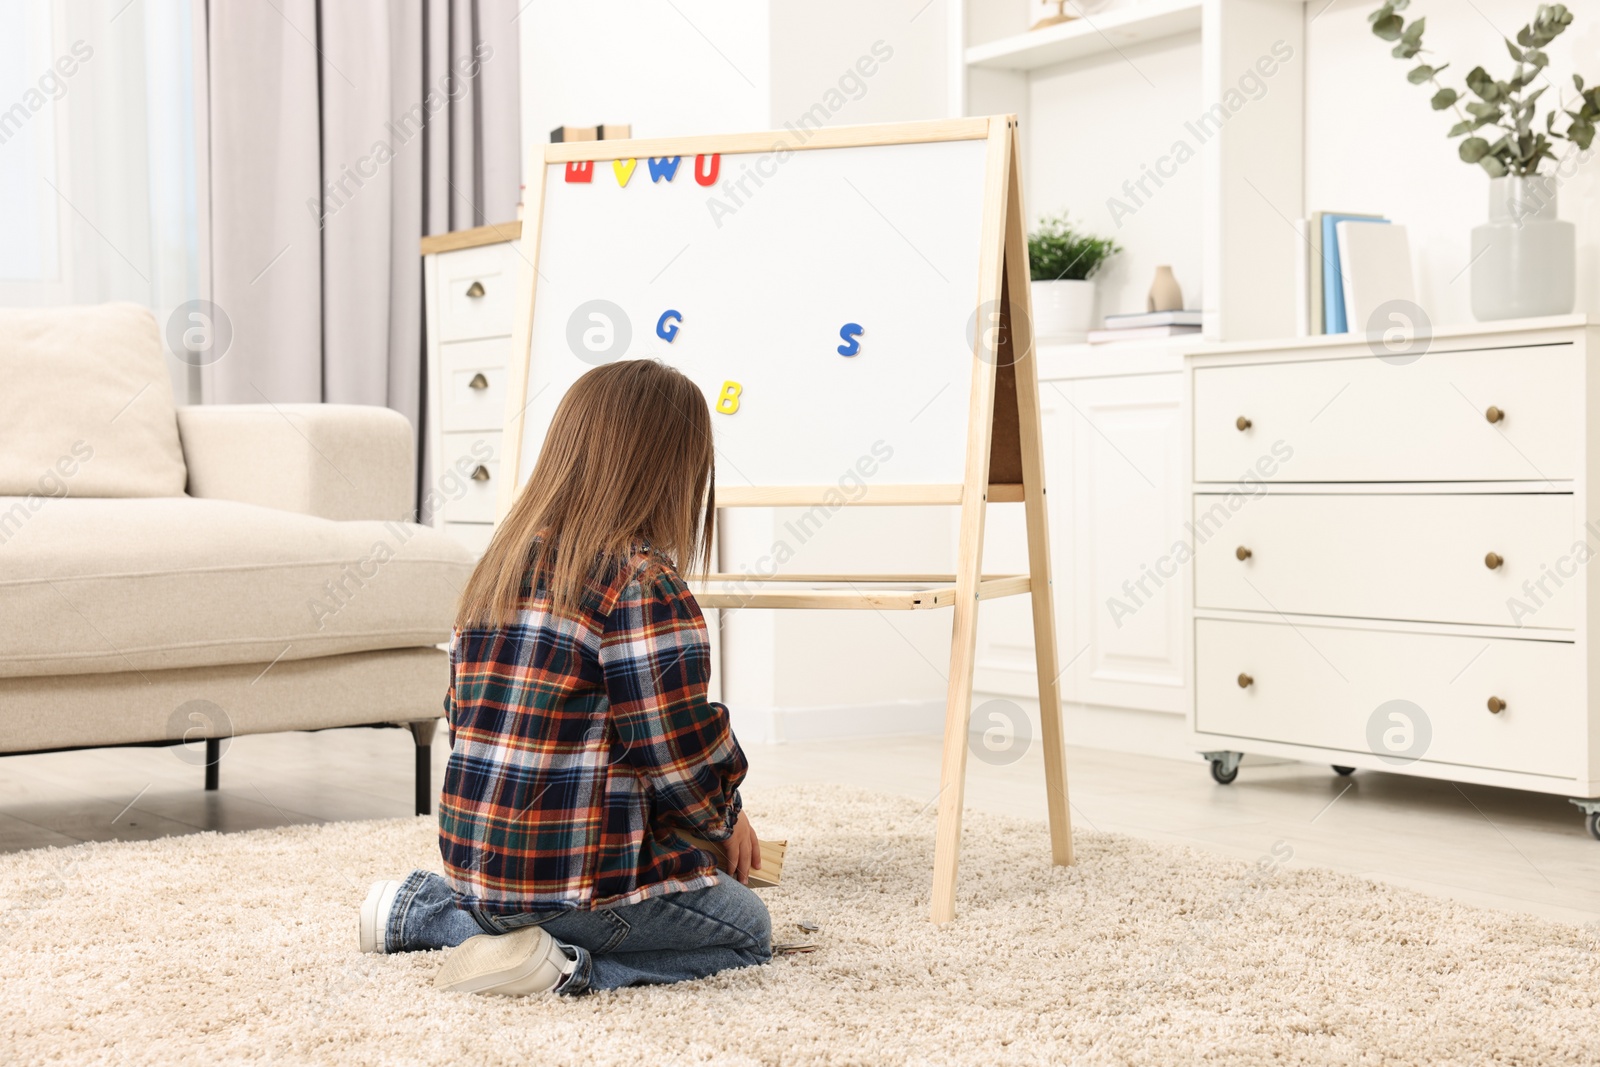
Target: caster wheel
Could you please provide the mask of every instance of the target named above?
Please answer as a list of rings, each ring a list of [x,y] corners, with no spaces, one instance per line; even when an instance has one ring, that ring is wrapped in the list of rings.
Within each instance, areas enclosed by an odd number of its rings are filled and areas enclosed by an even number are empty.
[[[1354,773],[1355,768],[1351,767],[1336,765],[1331,765],[1333,770],[1339,775],[1348,777]]]
[[[1591,836],[1600,841],[1600,812],[1587,814],[1585,821],[1586,826]]]
[[[1211,760],[1210,765],[1211,775],[1218,784],[1226,785],[1234,782],[1238,775],[1239,769],[1237,765],[1231,770],[1225,772],[1223,760]]]

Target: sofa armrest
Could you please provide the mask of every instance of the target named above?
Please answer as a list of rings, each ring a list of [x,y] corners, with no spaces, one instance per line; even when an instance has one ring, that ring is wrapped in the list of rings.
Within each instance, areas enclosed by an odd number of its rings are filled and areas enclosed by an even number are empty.
[[[188,406],[178,408],[178,426],[188,474],[187,490],[190,496],[230,500],[337,520],[413,520],[415,499],[414,441],[410,421],[391,409],[373,406],[318,404]]]

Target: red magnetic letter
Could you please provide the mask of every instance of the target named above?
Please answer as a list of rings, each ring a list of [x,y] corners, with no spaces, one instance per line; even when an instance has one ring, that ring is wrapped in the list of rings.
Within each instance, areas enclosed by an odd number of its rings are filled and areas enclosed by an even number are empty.
[[[716,182],[720,167],[720,154],[713,154],[709,156],[697,155],[695,163],[695,179],[701,186],[711,186]],[[709,159],[709,169],[704,168],[705,161]]]
[[[593,172],[593,161],[573,161],[566,164],[565,181],[569,183],[591,183]]]

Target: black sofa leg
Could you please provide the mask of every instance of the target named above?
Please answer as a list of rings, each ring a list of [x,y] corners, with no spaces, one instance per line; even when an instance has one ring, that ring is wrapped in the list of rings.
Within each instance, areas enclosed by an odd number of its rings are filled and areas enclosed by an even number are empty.
[[[222,738],[206,738],[205,743],[205,791],[217,791],[219,787],[219,769],[222,752],[221,746]]]
[[[438,719],[407,723],[415,742],[415,815],[430,815],[432,808],[431,759],[431,749],[438,725]]]

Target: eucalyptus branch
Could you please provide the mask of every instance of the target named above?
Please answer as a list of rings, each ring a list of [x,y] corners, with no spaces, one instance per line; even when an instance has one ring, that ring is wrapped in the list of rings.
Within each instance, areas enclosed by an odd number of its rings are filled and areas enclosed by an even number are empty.
[[[1534,130],[1539,100],[1549,85],[1527,92],[1534,80],[1543,80],[1549,61],[1543,49],[1570,25],[1574,17],[1563,4],[1539,5],[1532,20],[1518,32],[1516,42],[1504,41],[1515,65],[1510,80],[1495,80],[1479,65],[1465,76],[1466,91],[1477,98],[1462,105],[1464,94],[1439,82],[1437,75],[1448,67],[1421,62],[1406,76],[1412,84],[1433,86],[1432,109],[1454,111],[1458,121],[1447,134],[1452,139],[1468,134],[1457,150],[1462,161],[1479,165],[1492,176],[1537,174],[1544,160],[1556,160],[1553,141],[1566,139],[1586,151],[1592,143],[1600,113],[1600,87],[1586,89],[1583,79],[1575,74],[1572,79],[1578,91],[1577,110],[1570,110],[1558,99],[1554,108],[1546,112],[1543,132]],[[1390,54],[1407,61],[1425,53],[1422,42],[1427,20],[1421,17],[1408,23],[1398,12],[1407,9],[1411,0],[1388,0],[1369,16],[1375,36],[1396,42]],[[1477,133],[1487,127],[1503,135],[1492,143]],[[1557,114],[1567,117],[1564,130],[1555,129]]]

